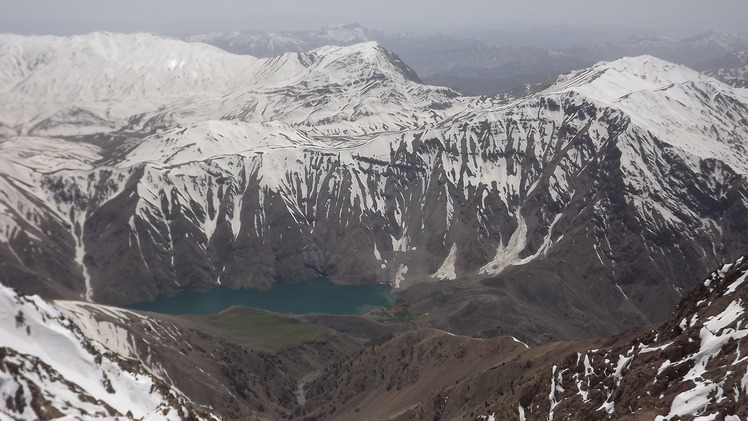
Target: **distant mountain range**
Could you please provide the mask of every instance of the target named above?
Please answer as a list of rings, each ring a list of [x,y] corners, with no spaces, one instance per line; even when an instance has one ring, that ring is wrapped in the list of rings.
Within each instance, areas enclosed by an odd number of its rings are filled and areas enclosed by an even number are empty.
[[[599,42],[591,41],[573,46],[554,49],[527,46],[523,44],[495,44],[472,37],[434,33],[403,33],[374,30],[355,24],[330,26],[314,31],[213,33],[191,36],[188,40],[209,43],[232,53],[268,57],[292,51],[297,52],[305,51],[325,45],[347,45],[374,40],[402,57],[426,82],[450,87],[470,95],[505,93],[520,95],[546,87],[561,73],[626,56],[652,55],[662,59],[702,69],[705,62],[720,58],[736,51],[748,49],[748,39],[745,35],[713,31],[680,40],[667,37],[647,36],[633,36],[618,42]]]
[[[741,88],[748,88],[748,50],[740,50],[723,57],[700,64],[700,69],[709,75],[733,86]]]
[[[568,49],[570,53],[597,61],[613,59],[623,56],[646,54],[652,55],[662,59],[675,62],[693,67],[697,67],[704,62],[722,57],[736,51],[748,48],[748,37],[740,34],[711,31],[681,40],[667,37],[647,36],[634,36],[619,43],[588,44]]]

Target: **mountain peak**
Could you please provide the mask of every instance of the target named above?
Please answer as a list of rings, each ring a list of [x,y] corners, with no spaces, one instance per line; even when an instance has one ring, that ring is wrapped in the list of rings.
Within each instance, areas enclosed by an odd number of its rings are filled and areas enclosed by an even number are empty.
[[[555,84],[548,88],[546,92],[576,91],[606,103],[612,103],[625,96],[637,91],[655,91],[676,84],[704,79],[698,72],[684,66],[668,62],[649,55],[643,55],[634,57],[624,57],[614,61],[598,63],[590,68],[560,76]]]
[[[743,103],[746,99],[742,94],[708,76],[703,75],[687,67],[645,55],[634,57],[626,57],[610,62],[601,62],[587,69],[561,76],[555,84],[543,93],[548,94],[579,94],[601,106],[617,110],[626,115],[636,126],[685,151],[694,156],[704,159],[719,159],[727,163],[738,172],[748,175],[748,167],[743,156],[748,146],[745,141],[748,131],[744,125],[731,126],[715,124],[732,104]]]
[[[318,48],[309,52],[309,54],[329,57],[335,60],[343,59],[348,56],[351,59],[365,62],[370,65],[372,70],[381,71],[389,67],[408,80],[421,84],[422,82],[414,70],[408,66],[395,54],[389,51],[376,41],[367,41],[346,46],[327,46]]]

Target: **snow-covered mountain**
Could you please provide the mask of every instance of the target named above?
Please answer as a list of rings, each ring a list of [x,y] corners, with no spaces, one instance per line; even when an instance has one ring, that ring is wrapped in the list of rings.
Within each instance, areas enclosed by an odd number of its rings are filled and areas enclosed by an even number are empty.
[[[420,85],[414,72],[395,56],[372,42],[346,47],[325,47],[304,53],[291,53],[267,59],[230,54],[214,47],[146,34],[95,33],[71,37],[26,37],[11,35],[0,35],[0,89],[2,93],[0,125],[5,133],[45,135],[75,135],[127,129],[150,130],[168,124],[224,119],[254,122],[277,120],[305,128],[311,132],[338,135],[417,127],[466,108],[450,89]]]
[[[402,63],[373,43],[348,47],[325,47],[312,52],[262,59],[230,56],[199,43],[197,48],[246,66],[237,76],[224,69],[216,79],[233,88],[211,93],[213,82],[201,83],[182,99],[150,90],[148,74],[129,69],[128,83],[104,85],[109,94],[122,96],[117,105],[147,97],[163,104],[130,117],[122,130],[70,137],[27,135],[16,122],[0,144],[2,151],[2,282],[29,292],[119,304],[142,301],[188,289],[208,289],[216,286],[251,287],[324,276],[343,283],[391,282],[436,327],[484,336],[505,328],[531,342],[545,342],[554,334],[572,338],[600,335],[663,317],[695,276],[746,245],[746,152],[748,101],[745,93],[686,68],[646,56],[605,63],[564,76],[543,93],[504,104],[473,98],[458,98],[448,90],[419,85]],[[144,35],[94,35],[129,45],[143,39],[191,50],[191,44]],[[44,98],[66,98],[69,105],[80,99],[73,89],[31,90]],[[184,78],[179,71],[158,76],[177,96]],[[90,72],[106,79],[111,73],[65,62],[64,75]],[[8,97],[4,102],[10,110],[18,105]],[[166,60],[147,68],[163,70]],[[29,89],[22,80],[11,89]],[[67,84],[84,82],[66,75]]]
[[[197,420],[215,419],[202,408],[195,405],[179,391],[169,385],[161,378],[147,371],[137,362],[117,354],[101,343],[86,337],[78,324],[63,312],[36,296],[25,296],[0,285],[0,396],[3,402],[0,406],[0,414],[14,420],[30,420],[66,418],[91,419],[103,419],[182,420],[189,416]],[[113,331],[106,339],[110,341],[127,339],[127,331]],[[129,346],[125,340],[120,346]]]
[[[510,101],[461,97],[447,89],[422,85],[407,66],[374,42],[264,58],[236,56],[206,45],[148,35],[94,34],[70,38],[2,36],[0,171],[0,282],[24,293],[89,302],[45,301],[0,288],[3,399],[26,419],[40,415],[29,402],[42,398],[72,413],[110,407],[112,416],[129,417],[123,406],[134,406],[132,417],[169,415],[196,402],[213,406],[228,405],[235,416],[299,417],[338,413],[347,420],[358,406],[330,405],[329,393],[351,398],[380,387],[393,394],[420,382],[418,364],[398,371],[408,358],[426,363],[431,374],[455,357],[435,390],[418,387],[396,397],[405,406],[366,404],[410,418],[467,416],[466,406],[453,407],[447,390],[475,399],[469,416],[560,415],[568,402],[569,413],[619,414],[624,401],[616,383],[648,346],[662,347],[656,356],[671,360],[674,400],[698,395],[699,408],[668,407],[657,415],[711,414],[736,379],[718,370],[706,374],[692,369],[742,339],[739,303],[746,262],[741,260],[686,297],[690,314],[678,310],[667,326],[685,326],[657,336],[618,337],[591,347],[569,342],[527,351],[527,346],[563,339],[588,339],[661,320],[702,274],[748,250],[748,93],[687,68],[649,56],[625,58],[566,74],[545,91]],[[101,305],[134,303],[187,290],[206,290],[219,286],[253,288],[322,276],[348,284],[390,282],[421,325],[478,337],[515,336],[491,341],[455,337],[435,330],[416,332],[384,345],[385,360],[368,347],[358,356],[312,382],[304,376],[384,332],[367,325],[360,330],[375,332],[367,339],[335,334],[299,347],[317,356],[257,352],[177,318],[160,319]],[[485,380],[515,400],[502,407]],[[531,380],[518,387],[517,373],[534,367]],[[133,390],[124,404],[108,390]],[[332,320],[331,325],[374,322]],[[549,400],[530,405],[545,390]],[[480,367],[464,361],[483,357]],[[366,369],[345,371],[366,361]],[[52,402],[72,393],[78,398]],[[409,401],[411,394],[431,400]],[[191,376],[197,366],[205,376]]]
[[[217,95],[231,85],[231,81],[244,71],[257,65],[259,61],[251,57],[235,57],[208,45],[192,44],[146,34],[129,35],[106,33],[95,33],[86,35],[67,37],[1,35],[0,40],[0,61],[2,102],[2,125],[19,133],[78,134],[82,131],[95,132],[120,128],[134,115],[154,110],[172,101],[204,94]]]
[[[628,37],[620,41],[599,42],[600,37],[609,39],[612,35],[603,28],[568,28],[558,27],[548,30],[536,30],[528,32],[478,31],[470,35],[453,35],[441,33],[407,33],[382,31],[363,27],[357,24],[326,27],[311,31],[210,33],[192,36],[185,39],[211,44],[230,52],[261,57],[269,57],[288,52],[301,52],[327,45],[349,45],[369,41],[376,41],[405,60],[427,83],[446,86],[470,95],[492,95],[498,93],[524,97],[526,88],[534,92],[539,85],[548,86],[559,74],[591,65],[602,60],[608,61],[627,56],[651,55],[669,61],[703,69],[704,63],[748,47],[746,35],[716,31],[709,31],[684,39],[663,36],[618,34],[615,38]],[[577,31],[578,40],[573,45],[549,49],[538,45],[549,45],[548,38],[564,38]],[[532,38],[546,38],[542,43]]]

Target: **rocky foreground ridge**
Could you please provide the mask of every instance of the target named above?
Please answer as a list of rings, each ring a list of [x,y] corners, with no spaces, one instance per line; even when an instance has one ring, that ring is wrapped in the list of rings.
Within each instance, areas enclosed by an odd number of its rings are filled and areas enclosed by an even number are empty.
[[[532,348],[512,337],[481,339],[463,337],[432,329],[419,329],[389,338],[387,329],[360,318],[303,318],[290,322],[310,330],[325,326],[317,338],[275,346],[259,345],[257,334],[249,339],[193,319],[167,318],[82,302],[58,301],[51,303],[2,288],[0,367],[2,413],[15,419],[56,419],[69,415],[92,419],[393,419],[398,420],[445,419],[493,420],[600,419],[745,419],[747,403],[748,359],[743,355],[748,335],[745,304],[748,297],[748,255],[718,269],[688,292],[663,324],[638,328],[609,338],[578,342],[556,342]],[[236,313],[249,324],[258,313]]]
[[[733,263],[725,265],[687,293],[665,322],[653,327],[636,329],[610,338],[585,342],[561,342],[530,348],[508,337],[482,340],[457,337],[442,332],[423,330],[405,334],[384,344],[362,350],[351,358],[329,368],[308,386],[307,396],[317,397],[318,406],[309,412],[319,419],[349,419],[354,418],[412,420],[434,419],[503,420],[630,420],[715,419],[736,421],[748,417],[748,359],[744,351],[748,345],[748,320],[745,313],[748,296],[748,255]]]

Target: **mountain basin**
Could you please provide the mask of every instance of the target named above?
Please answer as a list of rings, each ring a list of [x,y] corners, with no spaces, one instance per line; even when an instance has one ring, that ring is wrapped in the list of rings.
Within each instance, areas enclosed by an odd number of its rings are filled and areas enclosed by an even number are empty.
[[[126,306],[131,309],[170,314],[195,314],[206,315],[217,314],[232,306],[242,306],[258,308],[278,313],[295,314],[314,314],[359,315],[375,308],[393,306],[395,301],[389,294],[391,287],[386,284],[360,285],[337,285],[324,278],[318,278],[307,281],[288,283],[275,283],[270,290],[234,289],[219,287],[207,292],[197,292],[185,291],[171,297],[162,297],[155,300]]]

